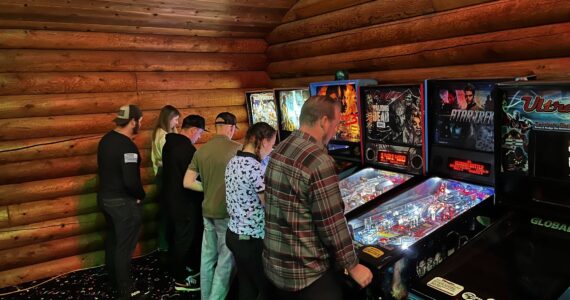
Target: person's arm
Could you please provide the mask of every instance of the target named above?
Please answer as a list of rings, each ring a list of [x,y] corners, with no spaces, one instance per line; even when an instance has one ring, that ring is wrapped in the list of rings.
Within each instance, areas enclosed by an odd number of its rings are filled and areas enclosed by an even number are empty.
[[[310,209],[318,236],[333,258],[335,265],[338,269],[346,269],[350,275],[362,288],[371,282],[372,274],[370,270],[359,263],[354,249],[353,242],[348,229],[348,225],[344,213],[344,208],[338,183],[338,178],[332,161],[327,161],[319,165],[312,173],[309,180],[309,187]]]
[[[201,182],[197,181],[198,174],[196,166],[197,162],[196,161],[196,156],[194,156],[185,174],[183,181],[183,186],[188,189],[190,189],[196,191],[203,192],[203,187]]]
[[[122,163],[122,167],[123,183],[129,194],[133,197],[140,201],[144,199],[146,194],[143,188],[140,176],[140,155],[136,149],[128,149],[130,150],[123,153]]]
[[[163,166],[162,159],[162,150],[166,141],[166,134],[163,130],[159,129],[157,129],[154,140],[152,141],[151,154],[151,158],[153,165],[153,169],[156,173],[157,172],[159,168]]]

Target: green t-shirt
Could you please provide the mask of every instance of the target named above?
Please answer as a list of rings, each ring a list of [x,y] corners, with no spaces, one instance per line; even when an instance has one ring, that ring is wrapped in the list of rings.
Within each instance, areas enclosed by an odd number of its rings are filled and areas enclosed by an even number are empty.
[[[223,135],[214,135],[211,140],[197,150],[188,169],[194,171],[199,174],[202,182],[204,191],[203,212],[203,216],[208,218],[219,219],[227,218],[228,216],[226,205],[225,182],[225,170],[228,163],[243,146],[239,143],[235,142]]]

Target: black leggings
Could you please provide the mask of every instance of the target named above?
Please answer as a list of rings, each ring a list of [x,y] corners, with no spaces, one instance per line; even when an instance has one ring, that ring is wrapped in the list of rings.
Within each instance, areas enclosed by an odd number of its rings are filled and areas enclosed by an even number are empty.
[[[262,263],[263,240],[258,238],[246,237],[250,239],[240,239],[240,236],[232,232],[228,229],[226,233],[226,245],[232,252],[236,261],[238,284],[239,300],[263,300],[268,299],[270,285],[264,273]]]

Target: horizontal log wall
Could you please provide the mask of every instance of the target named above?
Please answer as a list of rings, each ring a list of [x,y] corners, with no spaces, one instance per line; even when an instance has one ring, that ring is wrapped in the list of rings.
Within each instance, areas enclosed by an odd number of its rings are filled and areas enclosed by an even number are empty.
[[[236,115],[240,128],[233,138],[239,141],[244,137],[248,120],[244,104],[244,91],[267,87],[271,84],[266,72],[266,42],[260,39],[146,35],[142,34],[98,33],[66,31],[28,30],[9,28],[0,31],[0,288],[65,272],[102,264],[105,221],[96,204],[97,180],[96,148],[102,135],[115,127],[112,121],[119,106],[136,103],[144,112],[141,130],[134,140],[140,150],[142,159],[141,176],[147,195],[143,205],[144,228],[137,254],[147,253],[156,247],[156,189],[150,160],[151,134],[160,110],[166,103],[178,107],[182,115],[199,114],[205,117],[207,129],[214,131],[214,119],[219,112],[230,111]],[[198,148],[213,136],[206,131],[197,143]],[[51,2],[38,0],[37,5]]]
[[[282,24],[275,28],[268,36],[269,47],[267,52],[270,63],[267,69],[274,87],[287,87],[302,86],[314,81],[333,80],[334,70],[348,70],[352,79],[373,78],[382,83],[417,83],[429,78],[474,78],[537,75],[539,80],[570,80],[570,2],[562,0],[501,0],[497,1],[471,0],[450,1],[446,0],[414,1],[413,5],[408,1],[358,1],[354,2],[334,1],[339,6],[335,9],[319,0],[300,0],[285,16]]]

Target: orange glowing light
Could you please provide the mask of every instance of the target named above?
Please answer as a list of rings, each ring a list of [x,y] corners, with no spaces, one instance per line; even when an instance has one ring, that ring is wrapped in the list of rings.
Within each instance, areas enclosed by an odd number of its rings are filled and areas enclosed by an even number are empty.
[[[378,158],[379,162],[383,163],[392,164],[390,165],[406,166],[407,164],[407,155],[405,154],[391,152],[379,151],[378,154]]]

